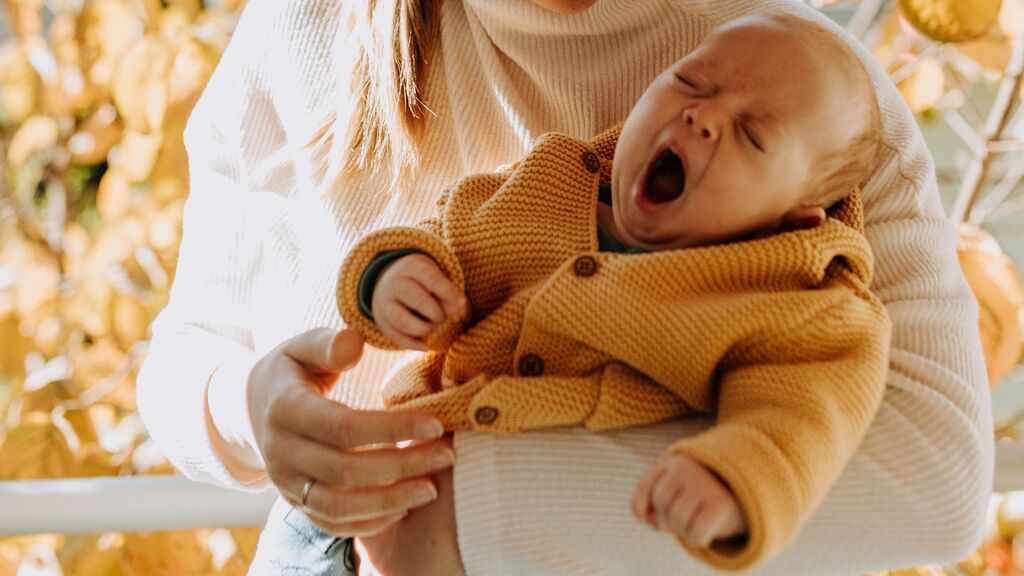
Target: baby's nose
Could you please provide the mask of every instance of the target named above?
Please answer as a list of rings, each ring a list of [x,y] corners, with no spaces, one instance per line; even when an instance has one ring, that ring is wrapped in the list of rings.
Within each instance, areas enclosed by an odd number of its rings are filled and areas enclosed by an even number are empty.
[[[709,140],[717,140],[719,133],[716,122],[714,120],[714,111],[705,106],[695,106],[684,110],[683,116],[684,121],[689,129],[693,130],[702,138]]]

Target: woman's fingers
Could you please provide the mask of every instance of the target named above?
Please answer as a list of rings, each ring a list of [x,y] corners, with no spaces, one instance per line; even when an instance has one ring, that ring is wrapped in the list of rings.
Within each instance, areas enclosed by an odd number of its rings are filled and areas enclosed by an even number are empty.
[[[403,514],[410,509],[422,506],[437,498],[437,490],[431,481],[425,478],[419,478],[382,486],[355,491],[318,483],[311,486],[304,510],[311,519],[333,524],[358,522],[399,515]]]
[[[389,448],[377,450],[345,451],[331,448],[304,438],[295,437],[291,445],[280,449],[291,454],[285,457],[294,469],[301,470],[322,483],[344,489],[358,489],[427,475],[452,466],[454,462],[454,451],[443,442],[432,442],[404,448]]]
[[[337,331],[327,328],[320,328],[305,332],[284,342],[280,350],[288,357],[298,362],[308,369],[319,374],[326,373],[337,374],[354,366],[360,358],[363,347],[363,337],[359,332],[351,329]]]
[[[382,444],[391,445],[411,440],[427,440],[440,438],[444,433],[442,423],[434,416],[413,412],[397,412],[362,410],[354,410],[342,404],[324,398],[307,390],[305,394],[296,390],[293,402],[282,408],[278,423],[292,432],[337,448],[350,449]]]
[[[396,522],[400,521],[408,515],[408,511],[394,515],[365,521],[349,523],[333,523],[313,518],[309,519],[325,531],[338,536],[362,538],[373,536],[379,534]]]

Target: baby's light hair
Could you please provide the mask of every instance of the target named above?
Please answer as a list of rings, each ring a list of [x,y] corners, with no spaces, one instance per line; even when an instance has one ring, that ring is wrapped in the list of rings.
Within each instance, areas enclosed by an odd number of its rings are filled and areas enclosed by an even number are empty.
[[[882,142],[882,127],[881,114],[873,86],[864,64],[847,42],[821,24],[788,14],[777,13],[766,16],[780,26],[797,30],[814,51],[835,64],[833,68],[849,93],[849,120],[860,125],[852,137],[831,149],[822,151],[811,171],[805,186],[805,198],[814,205],[828,208],[847,197],[855,189],[863,186],[874,170]]]

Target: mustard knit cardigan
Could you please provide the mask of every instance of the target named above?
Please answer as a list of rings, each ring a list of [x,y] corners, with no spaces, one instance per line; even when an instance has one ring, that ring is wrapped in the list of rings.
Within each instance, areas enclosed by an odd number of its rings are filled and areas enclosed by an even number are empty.
[[[412,248],[429,254],[469,298],[466,317],[451,319],[427,339],[432,350],[401,367],[385,387],[384,397],[390,408],[423,410],[437,415],[449,430],[466,429],[507,433],[543,427],[580,424],[595,430],[638,425],[696,412],[717,414],[717,425],[706,433],[674,443],[668,451],[689,455],[722,478],[735,493],[751,529],[743,542],[717,542],[708,550],[684,548],[719,569],[745,570],[786,546],[835,481],[867,429],[884,393],[890,326],[882,303],[869,292],[873,258],[862,232],[862,211],[856,193],[837,207],[820,227],[718,246],[635,254],[598,252],[596,206],[599,182],[607,180],[620,127],[585,142],[554,133],[542,136],[527,157],[507,171],[466,177],[447,191],[439,203],[440,217],[413,227],[391,228],[371,233],[350,252],[339,275],[337,301],[343,319],[376,347],[396,349],[359,307],[358,286],[365,268],[383,251]]]

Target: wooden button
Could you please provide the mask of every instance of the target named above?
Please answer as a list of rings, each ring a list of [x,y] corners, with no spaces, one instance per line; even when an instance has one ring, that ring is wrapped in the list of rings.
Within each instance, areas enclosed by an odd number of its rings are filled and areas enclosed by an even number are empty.
[[[589,172],[596,173],[601,169],[601,162],[599,157],[592,151],[588,150],[582,153],[582,161]]]
[[[489,425],[494,423],[497,419],[499,415],[499,411],[496,408],[488,406],[484,406],[477,409],[474,415],[476,422],[482,425]]]
[[[527,354],[522,356],[519,362],[519,371],[521,376],[538,376],[543,374],[544,368],[543,360],[539,356],[532,354]]]
[[[574,274],[580,277],[589,277],[594,275],[598,269],[598,262],[591,256],[580,256],[573,262],[573,270]]]

